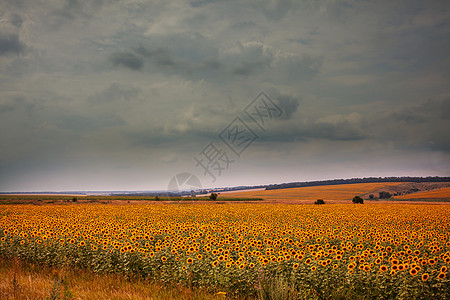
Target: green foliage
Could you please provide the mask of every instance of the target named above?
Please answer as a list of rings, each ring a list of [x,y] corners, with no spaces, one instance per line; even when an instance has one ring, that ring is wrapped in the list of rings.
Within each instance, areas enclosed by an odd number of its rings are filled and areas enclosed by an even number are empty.
[[[381,191],[380,193],[379,191],[379,199],[386,199],[391,198],[391,194],[390,193],[385,191]]]
[[[218,194],[216,193],[210,193],[212,194],[208,197],[212,200],[216,200],[218,198]]]
[[[359,196],[355,196],[352,200],[353,203],[359,204],[363,204],[364,202],[364,200]]]
[[[324,200],[322,199],[318,199],[313,203],[318,205],[325,204]]]
[[[369,197],[369,199],[374,199],[374,195],[372,194],[370,194]]]

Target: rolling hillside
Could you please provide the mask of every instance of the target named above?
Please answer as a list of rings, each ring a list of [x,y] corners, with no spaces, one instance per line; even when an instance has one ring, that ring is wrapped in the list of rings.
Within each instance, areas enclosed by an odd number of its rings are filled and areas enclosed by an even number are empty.
[[[356,195],[361,195],[368,194],[381,189],[386,188],[387,190],[404,183],[398,182],[388,182],[386,183],[363,183],[339,185],[316,186],[310,187],[291,188],[271,190],[249,191],[231,193],[227,193],[225,197],[244,197],[248,198],[255,197],[278,202],[298,202],[298,203],[314,201],[318,199],[322,199],[329,203],[348,201],[352,199]]]

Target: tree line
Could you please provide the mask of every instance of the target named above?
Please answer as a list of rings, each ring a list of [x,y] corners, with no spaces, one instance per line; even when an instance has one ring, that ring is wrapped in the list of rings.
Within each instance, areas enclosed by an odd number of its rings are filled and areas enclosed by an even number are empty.
[[[313,186],[334,185],[346,184],[365,183],[391,182],[450,182],[450,177],[443,177],[436,176],[432,177],[378,177],[362,178],[342,179],[324,180],[320,181],[298,182],[294,182],[268,185],[265,190],[270,190],[290,188],[305,187]]]

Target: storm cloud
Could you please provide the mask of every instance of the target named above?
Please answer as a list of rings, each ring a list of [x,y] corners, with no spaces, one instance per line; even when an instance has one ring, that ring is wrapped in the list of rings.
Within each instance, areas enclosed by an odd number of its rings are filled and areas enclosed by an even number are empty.
[[[20,54],[24,52],[25,46],[19,39],[18,35],[12,34],[0,34],[0,55],[13,54],[19,55]]]
[[[446,1],[293,1],[289,0],[235,1],[208,0],[190,1],[110,1],[56,0],[16,1],[0,0],[0,141],[0,191],[79,190],[136,190],[165,189],[170,179],[178,173],[189,172],[198,176],[204,186],[229,186],[353,177],[386,176],[449,176],[450,168],[450,89],[450,4]],[[236,162],[213,183],[193,161],[211,143]],[[233,127],[234,120],[241,120],[252,142],[238,158],[220,133]],[[263,91],[283,113],[271,115],[268,103],[251,102]],[[263,126],[249,117],[245,110],[253,103],[260,117],[265,119]]]
[[[125,67],[132,70],[140,70],[143,68],[144,64],[144,59],[136,54],[132,52],[116,52],[116,53],[111,54],[110,59],[114,66],[120,66]]]

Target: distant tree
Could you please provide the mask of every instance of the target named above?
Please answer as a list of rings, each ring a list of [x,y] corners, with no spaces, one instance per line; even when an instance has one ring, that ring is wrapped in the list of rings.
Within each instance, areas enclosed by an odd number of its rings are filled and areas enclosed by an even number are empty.
[[[209,197],[211,200],[216,200],[218,196],[218,194],[216,193],[211,193]]]
[[[379,198],[382,199],[386,199],[391,198],[391,194],[390,193],[385,191],[381,191],[380,193],[379,191]]]
[[[318,205],[322,204],[325,204],[324,200],[322,199],[318,199],[313,203]]]
[[[155,196],[155,201],[159,201],[160,199],[160,197],[159,196]]]
[[[374,195],[372,194],[370,194],[369,197],[369,199],[374,199]]]
[[[364,200],[359,196],[355,196],[352,200],[353,203],[357,203],[358,205],[358,203],[363,204],[364,202]]]
[[[77,197],[73,197],[72,200],[73,202],[77,202],[78,201]]]

